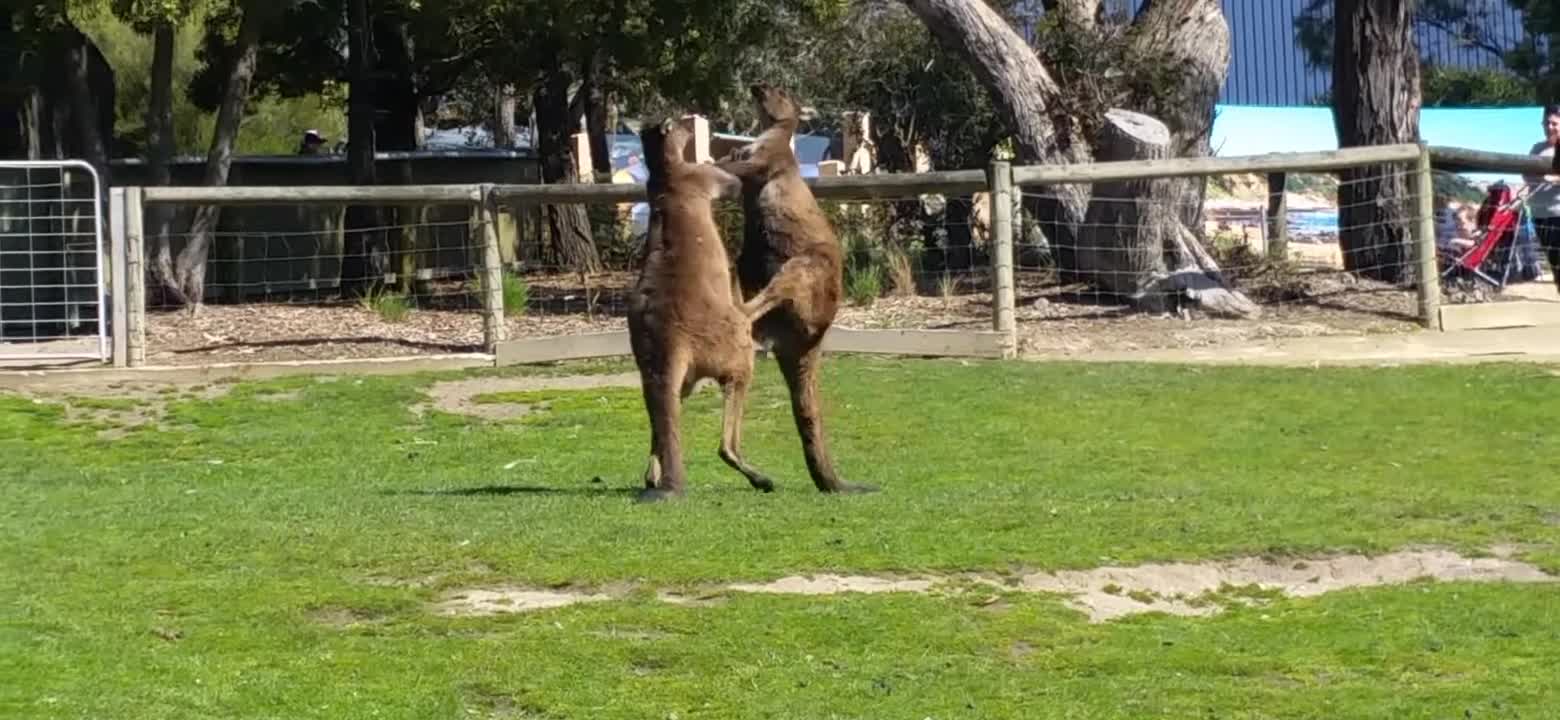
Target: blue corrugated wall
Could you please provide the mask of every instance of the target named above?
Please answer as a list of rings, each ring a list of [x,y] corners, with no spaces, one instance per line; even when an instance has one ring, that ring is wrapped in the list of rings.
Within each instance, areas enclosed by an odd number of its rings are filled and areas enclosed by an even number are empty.
[[[1309,67],[1295,39],[1294,21],[1308,0],[1221,0],[1232,34],[1232,62],[1220,104],[1233,105],[1283,106],[1311,105],[1329,90],[1331,82],[1329,69]],[[1498,60],[1485,51],[1463,46],[1447,32],[1422,25],[1419,29],[1422,56],[1438,65],[1468,68],[1497,65]],[[1491,19],[1486,28],[1503,46],[1523,37],[1520,15],[1503,0],[1466,0],[1484,5]],[[1134,13],[1143,0],[1105,0],[1107,10]],[[1031,5],[1038,11],[1039,1]]]

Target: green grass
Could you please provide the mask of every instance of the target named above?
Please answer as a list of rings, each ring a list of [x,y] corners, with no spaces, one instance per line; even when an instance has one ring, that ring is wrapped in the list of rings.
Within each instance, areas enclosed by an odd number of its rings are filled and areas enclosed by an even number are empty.
[[[116,441],[65,423],[65,408],[0,394],[0,588],[0,716],[9,717],[1038,717],[1540,717],[1560,701],[1551,677],[1560,656],[1560,587],[1423,583],[1289,600],[1249,587],[1224,592],[1263,601],[1207,619],[1142,616],[1093,626],[1054,597],[1013,595],[989,607],[960,596],[729,597],[711,607],[676,607],[651,600],[651,589],[824,571],[1009,571],[1330,550],[1378,551],[1431,542],[1474,552],[1495,543],[1522,543],[1526,559],[1560,570],[1560,486],[1554,482],[1560,381],[1545,369],[1516,365],[1315,370],[831,359],[824,367],[830,443],[844,476],[884,487],[880,495],[820,498],[807,481],[781,380],[765,362],[746,411],[746,454],[781,485],[774,495],[755,494],[715,457],[720,412],[717,392],[690,397],[683,427],[692,488],[683,503],[633,506],[649,440],[636,389],[501,394],[486,400],[540,403],[532,413],[507,424],[412,410],[431,377],[296,378],[240,385],[213,401],[170,396],[161,425],[130,428]],[[502,583],[639,587],[629,599],[507,617],[447,619],[426,606],[449,588]],[[594,373],[625,370],[622,362],[591,364]]]
[[[371,290],[360,297],[359,304],[364,310],[378,314],[385,322],[398,323],[406,319],[412,309],[412,300],[402,293],[385,289],[383,290]]]

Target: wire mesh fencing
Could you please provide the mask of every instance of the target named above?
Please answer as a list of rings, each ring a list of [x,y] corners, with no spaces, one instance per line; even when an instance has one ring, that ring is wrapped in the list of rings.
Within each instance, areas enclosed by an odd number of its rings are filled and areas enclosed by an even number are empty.
[[[229,205],[147,204],[144,240],[146,353],[151,362],[292,359],[332,359],[409,354],[473,352],[484,349],[483,255],[487,218],[460,205],[235,204]],[[214,207],[220,212],[210,225],[200,215]]]
[[[1201,346],[1230,340],[1413,329],[1424,323],[1420,237],[1425,226],[1415,162],[1397,162],[1319,172],[1230,172],[1185,176],[1118,176],[1094,182],[1022,187],[1015,211],[1016,314],[1026,350],[1070,351]]]
[[[855,328],[991,329],[992,315],[989,240],[989,202],[981,192],[974,197],[936,194],[913,195],[898,199],[841,200],[819,199],[819,205],[833,228],[844,257],[842,300],[835,324]],[[520,246],[505,249],[506,275],[525,288],[526,301],[521,317],[506,307],[513,337],[626,329],[629,292],[637,280],[648,229],[649,205],[641,201],[586,204],[515,204],[500,213],[521,230],[513,236]],[[739,202],[718,202],[714,213],[729,264],[734,266],[742,250],[744,217]],[[733,298],[742,295],[732,270]]]
[[[1201,159],[1016,168],[1000,161],[981,170],[829,177],[809,181],[844,253],[843,296],[834,327],[867,330],[950,330],[983,333],[976,341],[1009,350],[1078,352],[1219,344],[1229,340],[1406,330],[1430,323],[1438,311],[1444,254],[1433,251],[1428,154],[1412,144],[1283,157]],[[641,184],[588,184],[406,187],[391,202],[388,188],[297,188],[302,197],[290,204],[278,190],[212,189],[197,197],[175,188],[161,190],[143,220],[149,357],[256,360],[399,355],[494,349],[497,339],[554,338],[623,330],[644,253],[650,212]],[[739,201],[718,201],[714,214],[731,266],[742,252],[745,217]],[[223,208],[209,232],[200,226],[199,205]],[[732,271],[732,296],[742,295]]]

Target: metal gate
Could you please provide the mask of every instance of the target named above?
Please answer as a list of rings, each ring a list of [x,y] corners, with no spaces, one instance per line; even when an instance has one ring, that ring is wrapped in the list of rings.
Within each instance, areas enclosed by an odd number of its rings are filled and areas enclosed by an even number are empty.
[[[110,360],[108,305],[105,289],[102,183],[95,169],[83,161],[0,161],[0,362],[76,359]]]

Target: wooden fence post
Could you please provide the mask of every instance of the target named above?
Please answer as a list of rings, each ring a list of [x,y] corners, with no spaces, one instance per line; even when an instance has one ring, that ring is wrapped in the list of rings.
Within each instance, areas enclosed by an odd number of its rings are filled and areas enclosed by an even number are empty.
[[[483,186],[478,192],[473,206],[474,232],[481,243],[483,304],[483,334],[485,352],[496,353],[498,344],[507,338],[503,289],[503,264],[498,232],[496,205],[490,186]]]
[[[128,367],[139,367],[145,365],[146,343],[146,289],[143,192],[141,187],[127,187],[124,196],[125,251],[124,260],[126,283],[125,301],[126,309],[126,336],[127,363]]]
[[[128,303],[126,257],[126,188],[111,188],[109,205],[111,293],[112,313],[111,317],[112,363],[115,368],[128,367]]]
[[[1287,172],[1271,172],[1267,174],[1268,196],[1268,203],[1266,215],[1266,241],[1264,250],[1267,257],[1275,259],[1287,258],[1288,229],[1287,212]]]
[[[1431,157],[1428,147],[1421,143],[1412,190],[1416,195],[1417,203],[1416,222],[1414,226],[1414,238],[1416,242],[1418,265],[1418,304],[1420,321],[1426,328],[1440,329],[1439,315],[1441,292],[1435,233],[1435,224],[1433,196],[1434,192]]]
[[[1008,359],[1017,356],[1016,309],[1016,292],[1014,278],[1014,211],[1011,165],[1006,161],[992,161],[988,169],[988,182],[990,189],[990,219],[994,330],[1003,334],[1003,356]]]

